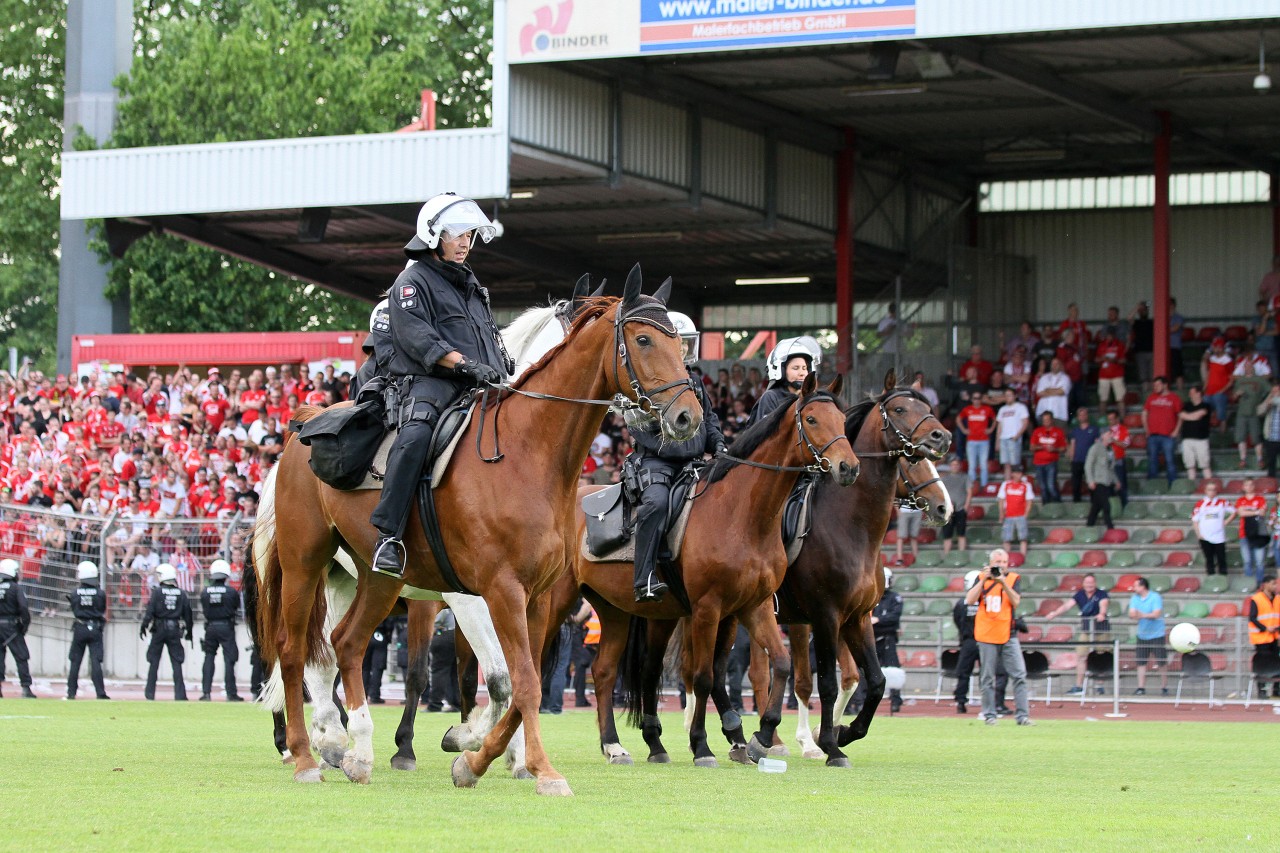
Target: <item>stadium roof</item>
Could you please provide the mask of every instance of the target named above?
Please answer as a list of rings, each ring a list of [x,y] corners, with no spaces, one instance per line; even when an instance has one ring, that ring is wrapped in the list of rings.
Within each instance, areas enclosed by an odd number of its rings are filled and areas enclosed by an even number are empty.
[[[958,199],[972,198],[986,181],[1150,173],[1162,112],[1167,112],[1173,131],[1172,166],[1175,172],[1280,171],[1280,92],[1258,94],[1252,84],[1258,71],[1260,30],[1280,24],[1274,19],[900,41],[561,62],[552,67],[581,79],[695,109],[703,116],[769,134],[772,139],[829,155],[844,145],[844,127],[854,128],[860,169],[876,163],[902,180],[918,181]],[[507,234],[483,249],[482,274],[498,305],[517,306],[566,290],[581,271],[615,275],[639,258],[656,271],[679,270],[682,284],[695,286],[703,304],[831,298],[832,231],[780,217],[770,220],[738,206],[705,199],[693,205],[687,188],[648,180],[526,143],[512,130],[507,186],[525,196],[494,202]],[[111,229],[117,247],[142,230],[158,227],[334,289],[371,299],[385,289],[404,263],[400,248],[410,234],[418,204],[405,200],[373,205],[333,203],[311,210],[288,206],[252,211],[123,213]],[[859,242],[855,267],[859,280],[888,280],[904,261],[897,253]],[[800,267],[824,270],[810,285],[779,290],[734,287],[734,277],[747,271],[766,277]],[[877,200],[858,197],[860,211]]]

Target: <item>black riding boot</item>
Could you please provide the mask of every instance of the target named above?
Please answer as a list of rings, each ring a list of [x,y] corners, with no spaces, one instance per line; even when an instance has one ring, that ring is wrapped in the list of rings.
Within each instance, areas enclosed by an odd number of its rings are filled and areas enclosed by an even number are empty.
[[[402,540],[410,511],[429,451],[434,430],[433,423],[425,420],[415,420],[404,423],[391,448],[379,503],[370,519],[381,534],[374,552],[372,567],[374,571],[399,579],[404,575],[406,552]]]

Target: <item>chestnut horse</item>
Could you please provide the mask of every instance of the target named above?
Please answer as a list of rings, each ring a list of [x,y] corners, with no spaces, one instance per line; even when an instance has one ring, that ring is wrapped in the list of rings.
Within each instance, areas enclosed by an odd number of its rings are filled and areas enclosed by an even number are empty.
[[[578,475],[610,397],[617,395],[631,406],[657,411],[663,433],[676,440],[688,439],[700,425],[702,411],[693,395],[663,299],[641,296],[639,267],[629,275],[622,299],[600,297],[587,305],[576,319],[566,340],[526,373],[496,405],[480,411],[466,430],[451,466],[434,491],[444,543],[461,583],[485,599],[511,675],[513,705],[476,752],[465,752],[454,762],[452,774],[456,786],[471,788],[505,749],[523,720],[526,728],[526,763],[542,795],[572,795],[568,784],[551,764],[542,745],[538,720],[540,677],[531,655],[530,635],[544,636],[545,624],[530,624],[530,600],[549,587],[569,565],[578,546],[572,535]],[[306,464],[310,448],[291,441],[277,466],[277,505],[258,611],[263,664],[279,663],[286,694],[287,744],[296,761],[295,781],[320,781],[319,769],[309,749],[303,713],[303,664],[323,657],[324,578],[339,546],[355,559],[359,574],[355,601],[332,635],[346,696],[353,744],[340,763],[349,779],[367,784],[373,771],[372,722],[361,682],[361,660],[375,626],[386,616],[405,584],[424,590],[449,589],[416,519],[410,519],[408,567],[402,580],[372,575],[368,567],[377,535],[368,520],[379,496],[374,492],[342,492],[319,483]]]
[[[713,684],[714,653],[718,628],[727,616],[738,615],[756,640],[769,646],[775,666],[775,690],[761,719],[761,742],[770,744],[781,713],[788,663],[772,609],[757,606],[772,597],[788,567],[779,531],[784,503],[802,470],[827,472],[838,485],[849,486],[858,476],[859,462],[844,434],[844,421],[836,397],[843,381],[838,378],[827,391],[818,390],[815,375],[810,373],[798,397],[740,435],[734,447],[746,460],[725,456],[716,460],[695,498],[675,568],[680,575],[691,612],[695,701],[694,722],[689,735],[696,766],[716,766],[703,728],[706,701]],[[602,632],[598,655],[593,667],[602,750],[612,763],[631,763],[618,740],[611,704],[619,659],[631,633],[631,652],[623,666],[633,724],[640,725],[653,763],[670,761],[662,742],[655,698],[662,667],[645,661],[644,646],[664,649],[677,621],[689,613],[674,590],[660,603],[635,603],[630,563],[591,562],[578,555],[576,578],[600,619]],[[586,520],[579,514],[579,539]],[[596,490],[584,487],[580,495]]]

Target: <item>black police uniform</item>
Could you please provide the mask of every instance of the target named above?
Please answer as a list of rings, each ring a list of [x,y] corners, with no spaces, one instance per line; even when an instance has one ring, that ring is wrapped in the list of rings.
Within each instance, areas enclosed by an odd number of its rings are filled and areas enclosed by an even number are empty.
[[[90,663],[90,675],[98,699],[108,699],[104,685],[103,662],[104,656],[103,637],[107,602],[105,593],[93,582],[86,579],[67,597],[74,617],[72,641],[69,654],[69,672],[67,684],[67,699],[75,699],[78,689],[78,680],[84,653],[88,648]]]
[[[886,589],[880,601],[875,605],[872,614],[878,621],[872,626],[877,657],[881,667],[900,667],[897,649],[898,634],[903,607],[902,596],[891,589]],[[855,691],[851,704],[860,708],[865,700],[865,679],[862,679]],[[902,705],[901,690],[890,690],[890,712],[896,712]]]
[[[703,412],[703,419],[697,433],[690,439],[679,442],[664,440],[655,421],[649,429],[633,429],[632,436],[636,449],[628,464],[633,466],[642,488],[635,515],[635,553],[634,586],[637,591],[650,587],[663,537],[672,483],[689,461],[702,458],[705,453],[718,451],[726,446],[718,419],[706,395],[703,384],[695,378],[691,383]],[[665,587],[655,581],[652,585],[657,592],[653,599],[659,599]]]
[[[366,387],[370,381],[376,377],[386,375],[393,351],[390,329],[389,306],[376,311],[369,334],[362,345],[362,349],[366,355],[366,359],[357,370],[351,389],[351,399],[359,399],[360,391]]]
[[[31,678],[28,661],[30,656],[25,638],[31,619],[27,600],[16,579],[0,575],[0,683],[4,678],[5,648],[13,656],[24,696],[28,698],[37,698],[31,688]]]
[[[390,617],[378,625],[371,638],[362,662],[362,680],[368,703],[374,704],[385,704],[380,694],[383,677],[387,664],[388,650],[394,628],[394,621]]]
[[[776,380],[759,398],[751,410],[747,424],[749,426],[766,417],[775,410],[784,405],[788,405],[796,399],[798,389],[792,389],[785,380]]]
[[[243,701],[238,692],[234,669],[238,657],[238,651],[235,627],[240,605],[240,594],[223,579],[216,579],[202,591],[200,601],[206,626],[201,645],[204,655],[201,700],[208,700],[211,694],[216,658],[220,648],[223,656],[225,689],[228,701]]]
[[[370,520],[384,538],[401,539],[429,450],[431,440],[439,413],[468,388],[480,384],[483,377],[499,382],[514,368],[502,347],[499,331],[491,314],[488,291],[481,286],[468,266],[439,260],[433,253],[411,253],[419,261],[401,272],[388,296],[392,351],[386,371],[399,390],[399,408],[390,415],[400,428],[390,452],[390,459],[379,503]],[[455,369],[443,368],[435,362],[454,350],[462,354],[466,363]]]
[[[456,656],[456,619],[451,609],[445,608],[437,615],[433,628],[433,636],[429,646],[430,658],[430,686],[427,704],[427,711],[442,711],[446,702],[456,708],[461,706],[459,691],[459,679]]]
[[[175,700],[183,701],[187,699],[182,669],[185,653],[182,643],[183,638],[191,640],[193,627],[193,614],[186,592],[171,583],[165,583],[154,590],[140,628],[140,637],[144,637],[154,623],[155,627],[147,653],[149,668],[144,694],[146,699],[154,700],[158,670],[162,652],[167,649],[173,672]]]

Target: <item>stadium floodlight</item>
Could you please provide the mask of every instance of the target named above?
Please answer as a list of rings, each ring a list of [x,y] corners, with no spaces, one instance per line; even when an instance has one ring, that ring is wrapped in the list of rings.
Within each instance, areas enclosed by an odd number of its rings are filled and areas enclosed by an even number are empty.
[[[872,83],[847,86],[842,89],[842,93],[848,97],[880,96],[920,94],[927,91],[927,84],[922,82],[912,83],[892,82],[888,83]]]
[[[1066,149],[1056,148],[1054,149],[1013,149],[987,152],[984,156],[985,161],[991,163],[1014,163],[1059,161],[1066,158]]]
[[[808,284],[811,280],[811,276],[782,276],[780,277],[746,278],[739,278],[735,279],[735,285],[743,286],[766,285],[799,284]]]

